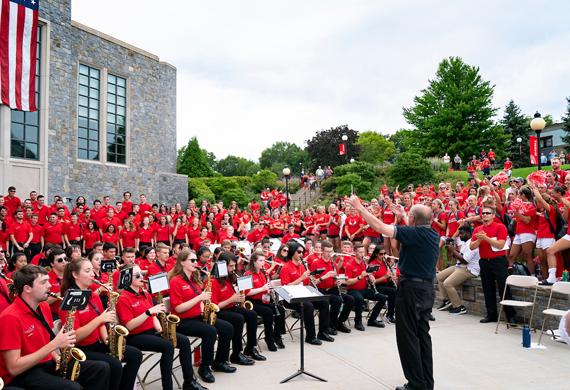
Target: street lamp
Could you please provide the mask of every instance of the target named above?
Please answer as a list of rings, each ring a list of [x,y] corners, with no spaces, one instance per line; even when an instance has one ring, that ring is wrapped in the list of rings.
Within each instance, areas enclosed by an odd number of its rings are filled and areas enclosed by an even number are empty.
[[[522,156],[522,139],[521,137],[517,137],[516,141],[519,145],[519,157],[521,160]]]
[[[355,159],[353,158],[351,158],[350,161],[351,164],[355,162]]]
[[[348,163],[349,159],[348,150],[348,145],[347,140],[348,142],[348,136],[345,134],[343,134],[341,138],[344,144],[345,149],[345,153],[347,161]]]
[[[545,128],[546,123],[543,118],[542,119],[540,113],[536,112],[533,119],[531,120],[530,125],[531,129],[536,132],[537,138],[537,142],[538,170],[541,170],[541,162],[540,141],[540,135],[541,131]]]
[[[289,197],[289,179],[291,174],[291,170],[287,167],[285,167],[282,172],[285,178],[286,186],[286,205],[288,213],[289,211],[289,202],[290,204]]]

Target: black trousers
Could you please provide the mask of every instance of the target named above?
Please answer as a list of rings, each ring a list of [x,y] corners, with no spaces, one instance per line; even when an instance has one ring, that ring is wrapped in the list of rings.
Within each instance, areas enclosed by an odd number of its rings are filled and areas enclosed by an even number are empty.
[[[349,290],[348,294],[352,296],[354,299],[355,323],[362,323],[362,314],[365,302],[365,299],[376,301],[369,318],[370,321],[376,320],[378,317],[382,308],[383,308],[387,298],[386,296],[371,289],[368,288],[363,290]]]
[[[395,304],[397,289],[394,285],[382,284],[377,284],[376,286],[376,290],[387,297],[388,309],[387,315],[389,316],[394,315],[395,311]]]
[[[281,338],[281,335],[286,332],[285,325],[285,313],[282,305],[265,304],[260,300],[252,300],[254,311],[262,318],[264,326],[265,340],[268,342],[273,342],[273,340]],[[275,313],[275,307],[276,307],[279,314]]]
[[[87,360],[100,361],[107,363],[109,365],[111,378],[108,389],[113,390],[132,390],[136,381],[136,376],[142,361],[142,354],[140,350],[132,346],[126,345],[124,356],[124,368],[120,361],[109,354],[108,346],[99,342],[86,346],[78,347],[85,353]]]
[[[496,290],[499,294],[499,299],[502,299],[508,275],[508,262],[507,257],[503,256],[489,260],[479,259],[480,271],[480,276],[485,300],[485,304],[487,312],[487,316],[492,319],[497,319],[498,315],[497,307]],[[508,319],[515,317],[515,310],[509,306],[505,306],[505,312]],[[513,299],[509,289],[507,289],[505,297],[507,299]]]
[[[187,336],[202,338],[201,339],[202,366],[210,366],[214,362],[221,363],[229,360],[230,341],[232,340],[234,330],[232,325],[228,322],[222,319],[217,319],[215,325],[213,326],[204,322],[201,317],[181,319],[177,331]],[[218,336],[218,348],[214,359],[214,345]]]
[[[406,280],[401,280],[398,286],[396,298],[396,334],[398,350],[403,371],[408,383],[408,388],[415,390],[434,390],[433,372],[432,343],[431,342],[429,320],[434,300],[434,288],[432,282],[418,282]]]
[[[22,388],[28,390],[50,390],[54,389],[61,390],[95,390],[108,389],[110,381],[110,366],[104,362],[87,360],[80,363],[80,373],[77,383],[64,379],[55,372],[55,363],[49,362],[37,365],[30,369],[15,377],[6,389],[11,388]]]
[[[33,258],[34,257],[41,252],[42,246],[41,248],[41,243],[30,243],[29,245],[24,251],[28,260],[29,264]]]
[[[319,310],[319,332],[327,332],[329,328],[329,321],[330,313],[328,301],[316,301],[314,302],[307,302],[303,303],[303,313],[301,313],[301,304],[299,303],[292,304],[284,302],[285,307],[295,310],[301,315],[303,315],[305,329],[307,338],[312,339],[316,337],[314,317],[314,311],[315,309]]]
[[[153,331],[150,331],[130,336],[127,337],[127,343],[143,351],[149,351],[161,353],[160,365],[162,388],[166,390],[173,390],[172,372],[174,356],[174,349],[171,342],[165,339],[159,334]],[[190,342],[187,336],[177,333],[176,336],[177,347],[180,351],[179,358],[182,370],[184,381],[189,382],[193,379],[192,356]]]
[[[257,313],[253,310],[250,311],[240,307],[231,307],[233,308],[220,310],[217,314],[218,318],[227,321],[233,326],[232,349],[233,355],[237,355],[238,353],[242,352],[243,346],[242,338],[244,325],[246,326],[246,349],[250,350],[257,345]]]
[[[320,292],[329,296],[330,310],[330,317],[329,324],[331,328],[335,329],[338,324],[345,322],[348,318],[352,309],[354,308],[355,303],[355,299],[350,295],[344,293],[340,294],[338,287],[334,287],[328,290],[319,289]]]

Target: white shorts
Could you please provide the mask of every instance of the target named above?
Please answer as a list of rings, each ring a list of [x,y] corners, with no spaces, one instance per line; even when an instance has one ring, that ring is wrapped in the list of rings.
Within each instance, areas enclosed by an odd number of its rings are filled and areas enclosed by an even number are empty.
[[[546,249],[553,245],[555,243],[555,239],[553,238],[537,238],[536,243],[536,248],[539,249]]]
[[[512,244],[515,245],[521,245],[528,242],[533,242],[533,244],[536,240],[536,236],[535,234],[527,233],[523,233],[521,234],[516,234],[513,240]]]
[[[447,237],[445,236],[440,236],[440,241],[441,241],[445,243],[447,239]]]

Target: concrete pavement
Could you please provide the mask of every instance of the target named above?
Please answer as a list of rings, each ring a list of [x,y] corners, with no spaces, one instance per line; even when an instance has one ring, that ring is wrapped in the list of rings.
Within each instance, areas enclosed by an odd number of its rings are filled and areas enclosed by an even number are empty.
[[[437,320],[430,323],[434,355],[435,389],[566,389],[570,380],[569,360],[570,347],[550,340],[545,334],[542,341],[547,349],[526,349],[521,346],[521,329],[508,329],[502,324],[498,335],[494,334],[495,324],[479,324],[480,317],[466,315],[453,317],[446,312],[433,311]],[[298,330],[293,342],[288,335],[284,336],[287,349],[269,353],[261,341],[262,353],[269,359],[249,367],[239,367],[236,374],[216,374],[216,383],[207,385],[211,389],[325,389],[392,389],[406,382],[401,369],[396,343],[394,325],[387,325],[385,329],[367,328],[364,333],[353,330],[351,334],[337,335],[335,343],[325,343],[318,347],[306,345],[305,369],[328,380],[325,384],[304,376],[293,380],[287,384],[280,385],[279,381],[295,372],[299,365],[299,353]],[[146,388],[161,389],[160,381]],[[533,342],[538,342],[538,333],[532,333]],[[158,366],[151,377],[160,376]],[[178,368],[174,373],[181,379],[181,372]]]

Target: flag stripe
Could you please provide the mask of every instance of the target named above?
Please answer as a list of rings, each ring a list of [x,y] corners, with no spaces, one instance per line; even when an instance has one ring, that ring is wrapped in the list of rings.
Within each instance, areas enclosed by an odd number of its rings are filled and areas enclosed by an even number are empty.
[[[24,17],[23,36],[27,38],[23,40],[22,47],[22,67],[20,84],[21,96],[21,109],[25,111],[29,111],[29,96],[30,92],[29,88],[30,76],[30,56],[31,34],[33,11],[27,8],[24,8]]]
[[[21,91],[22,75],[23,53],[22,54],[24,41],[28,40],[30,38],[24,39],[25,8],[26,7],[17,7],[16,10],[17,19],[16,32],[16,56],[15,63],[16,65],[14,85],[15,93],[15,99],[14,103],[16,107],[20,110],[22,109],[21,98],[22,100]]]
[[[16,45],[17,23],[17,12],[18,6],[16,3],[10,2],[9,26],[8,47],[9,81],[9,99],[8,103],[12,108],[16,108],[15,100],[15,96],[16,88],[15,90],[16,70]]]
[[[1,95],[2,103],[7,104],[9,101],[9,85],[8,68],[9,70],[8,61],[8,44],[9,22],[9,10],[10,4],[8,0],[2,0],[2,9],[0,17],[0,62],[1,84]]]
[[[37,10],[30,14],[32,18],[32,25],[30,41],[30,68],[28,77],[29,101],[29,111],[37,111],[36,92],[36,76],[37,48],[38,47],[37,42],[38,25]]]

